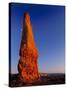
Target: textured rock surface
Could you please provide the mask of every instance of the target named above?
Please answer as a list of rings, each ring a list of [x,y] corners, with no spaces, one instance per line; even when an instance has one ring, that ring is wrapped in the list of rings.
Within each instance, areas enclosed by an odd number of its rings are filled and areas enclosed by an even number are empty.
[[[28,13],[25,13],[24,16],[23,25],[23,29],[21,42],[20,51],[19,55],[20,57],[18,65],[19,77],[22,81],[23,79],[23,82],[28,83],[32,83],[37,80],[39,80],[38,65],[37,66],[38,61],[37,63],[38,53],[38,51],[35,44],[33,36],[32,27],[30,20],[30,17]]]

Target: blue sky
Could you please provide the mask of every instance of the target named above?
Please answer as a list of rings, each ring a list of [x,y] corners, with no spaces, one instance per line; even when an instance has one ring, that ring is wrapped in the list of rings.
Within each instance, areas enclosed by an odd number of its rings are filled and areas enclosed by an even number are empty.
[[[17,65],[20,57],[19,56],[19,51],[21,39],[23,27],[23,16],[25,12],[28,12],[30,14],[31,20],[33,31],[34,38],[36,45],[38,49],[38,66],[39,72],[54,73],[63,73],[65,72],[64,68],[65,69],[65,40],[64,41],[65,37],[64,35],[65,33],[65,7],[63,6],[59,6],[43,5],[36,5],[20,4],[12,3],[11,6],[11,73],[15,73],[19,72],[17,70]]]

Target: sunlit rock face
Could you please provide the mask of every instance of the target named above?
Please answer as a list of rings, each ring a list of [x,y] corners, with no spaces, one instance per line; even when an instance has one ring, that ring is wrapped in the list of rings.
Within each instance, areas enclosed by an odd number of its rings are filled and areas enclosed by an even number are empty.
[[[32,27],[29,14],[28,13],[24,13],[24,17],[23,20],[24,18],[23,23],[23,29],[21,41],[20,50],[19,55],[20,57],[18,65],[19,76],[22,81],[23,79],[23,82],[28,83],[32,83],[37,80],[39,79],[38,67],[37,63],[39,62],[37,62],[38,56],[38,51],[35,44],[32,30]]]

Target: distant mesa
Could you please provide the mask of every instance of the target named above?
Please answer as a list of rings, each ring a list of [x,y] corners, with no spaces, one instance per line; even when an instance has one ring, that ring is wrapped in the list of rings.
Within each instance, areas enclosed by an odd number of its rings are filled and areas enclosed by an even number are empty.
[[[21,80],[25,83],[32,83],[37,80],[39,80],[40,76],[38,72],[38,61],[37,63],[38,55],[38,51],[36,47],[33,35],[32,29],[32,25],[30,20],[30,16],[29,13],[24,13],[23,22],[23,28],[21,42],[19,54],[20,58],[18,64],[19,78]]]

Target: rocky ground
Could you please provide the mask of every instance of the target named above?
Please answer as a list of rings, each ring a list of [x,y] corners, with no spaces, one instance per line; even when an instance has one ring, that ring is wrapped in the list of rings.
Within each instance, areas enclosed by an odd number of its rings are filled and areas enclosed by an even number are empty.
[[[52,74],[44,75],[46,74],[41,74],[40,80],[36,81],[35,80],[33,84],[25,84],[22,80],[21,82],[18,78],[18,74],[10,74],[9,83],[10,81],[9,86],[12,87],[16,87],[27,86],[31,86],[44,85],[50,85],[61,84],[65,84],[65,74]]]

